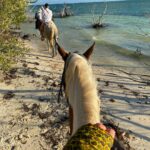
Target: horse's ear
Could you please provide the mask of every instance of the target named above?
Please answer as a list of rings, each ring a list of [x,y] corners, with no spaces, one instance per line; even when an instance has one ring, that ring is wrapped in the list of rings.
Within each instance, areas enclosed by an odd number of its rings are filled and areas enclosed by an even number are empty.
[[[61,58],[65,61],[67,58],[69,54],[66,50],[61,47],[60,46],[57,41],[56,44],[59,54],[63,57]]]
[[[95,43],[95,41],[90,48],[83,54],[87,59],[88,61],[94,49]]]

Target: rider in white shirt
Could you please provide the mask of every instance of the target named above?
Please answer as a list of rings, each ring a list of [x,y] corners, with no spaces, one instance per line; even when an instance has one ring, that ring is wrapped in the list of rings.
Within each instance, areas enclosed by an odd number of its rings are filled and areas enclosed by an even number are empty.
[[[42,22],[40,29],[41,37],[42,42],[44,39],[44,34],[43,36],[44,28],[44,24],[49,24],[51,21],[53,16],[52,11],[48,8],[48,4],[47,3],[42,7],[41,8],[38,13],[40,21]]]

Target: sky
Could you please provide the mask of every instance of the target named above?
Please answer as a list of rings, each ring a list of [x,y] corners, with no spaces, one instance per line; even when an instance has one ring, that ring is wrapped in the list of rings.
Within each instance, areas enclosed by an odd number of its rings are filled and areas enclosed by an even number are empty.
[[[49,4],[60,4],[60,3],[79,3],[79,2],[103,2],[103,1],[119,1],[119,0],[38,0],[35,4],[44,4],[44,3],[49,3]],[[121,1],[121,0],[120,1]]]

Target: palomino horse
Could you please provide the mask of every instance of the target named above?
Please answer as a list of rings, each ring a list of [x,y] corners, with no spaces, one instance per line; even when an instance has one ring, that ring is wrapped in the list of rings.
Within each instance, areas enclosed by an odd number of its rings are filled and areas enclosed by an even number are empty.
[[[44,24],[44,37],[46,38],[48,46],[48,51],[51,52],[52,50],[52,57],[53,57],[57,54],[56,51],[55,47],[56,41],[58,37],[58,31],[57,27],[53,21],[49,22],[48,24]]]
[[[53,21],[52,21],[48,23],[44,24],[44,29],[41,28],[42,22],[38,19],[40,18],[35,18],[37,19],[36,24],[36,28],[39,29],[40,33],[41,31],[42,33],[46,39],[47,41],[48,47],[48,51],[51,52],[52,52],[52,57],[53,57],[57,54],[56,51],[55,47],[56,41],[58,37],[58,31],[57,27]]]
[[[82,55],[81,55],[74,53],[70,53],[61,47],[60,47],[58,43],[56,43],[59,52],[65,62],[61,85],[63,85],[64,86],[65,94],[69,104],[69,111],[70,127],[71,137],[67,144],[65,145],[64,150],[108,150],[113,149],[124,150],[120,144],[115,140],[114,144],[113,146],[113,141],[114,141],[111,135],[106,131],[106,132],[95,125],[100,122],[100,100],[97,93],[96,82],[93,76],[91,67],[88,61],[93,51],[95,43]],[[61,88],[60,91],[61,93]]]
[[[63,80],[65,92],[65,94],[68,100],[69,106],[69,112],[70,126],[71,136],[77,138],[73,140],[73,144],[76,142],[76,148],[73,146],[74,147],[69,147],[65,146],[63,150],[69,150],[73,148],[75,150],[80,150],[83,148],[79,147],[77,146],[81,144],[83,140],[79,141],[76,141],[79,136],[80,139],[80,135],[75,135],[84,125],[89,127],[90,128],[89,124],[94,125],[100,122],[100,100],[97,93],[96,82],[93,76],[91,67],[88,61],[92,52],[94,48],[95,43],[82,55],[81,55],[74,53],[69,53],[59,46],[58,42],[57,44],[58,48],[58,51],[62,57],[65,62],[65,65],[63,75]],[[88,150],[92,150],[93,145],[92,147],[84,147],[83,149]],[[88,135],[83,135],[84,137]],[[97,127],[92,127],[96,128],[97,131]],[[96,135],[96,139],[98,138]]]

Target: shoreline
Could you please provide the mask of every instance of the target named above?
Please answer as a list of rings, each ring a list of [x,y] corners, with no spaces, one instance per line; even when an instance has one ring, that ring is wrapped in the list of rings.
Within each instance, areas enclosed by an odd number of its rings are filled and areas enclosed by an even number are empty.
[[[0,118],[2,125],[0,128],[0,136],[1,138],[0,149],[5,150],[14,148],[15,149],[23,150],[30,149],[28,150],[46,149],[44,150],[54,149],[61,150],[69,137],[68,113],[68,109],[66,101],[63,97],[61,103],[57,103],[57,99],[61,75],[62,75],[63,62],[58,54],[56,58],[50,58],[46,46],[45,42],[41,42],[37,37],[31,37],[31,39],[24,41],[27,47],[32,50],[24,56],[26,57],[20,59],[20,60],[16,66],[14,73],[14,78],[2,77],[0,84],[1,88],[0,93]],[[129,142],[130,149],[141,150],[147,150],[150,146],[150,138],[149,127],[150,121],[149,117],[150,113],[150,95],[149,93],[150,89],[149,80],[150,76],[140,75],[133,72],[127,72],[123,69],[119,70],[113,67],[106,68],[95,63],[92,68],[98,85],[98,93],[101,100],[101,121],[111,120],[123,130],[121,134],[125,140]]]
[[[144,55],[142,51],[141,52],[143,54],[140,54],[140,52],[132,50],[125,49],[121,47],[114,44],[112,44],[101,39],[97,41],[95,38],[96,44],[97,42],[95,49],[92,59],[93,62],[95,63],[103,64],[103,66],[113,66],[114,64],[114,67],[118,66],[118,68],[123,67],[128,71],[128,67],[130,72],[130,69],[142,74],[146,71],[148,75],[150,71],[149,68],[150,65],[149,60],[150,57],[148,55]],[[84,32],[84,29],[82,28],[75,34],[75,38],[71,44],[68,43],[68,37],[72,37],[71,35],[67,33],[67,35],[62,31],[63,29],[66,30],[66,28],[62,27],[64,26],[60,27],[64,22],[63,18],[61,23],[61,19],[57,19],[56,22],[60,30],[59,32],[60,34],[60,45],[63,45],[64,47],[65,48],[72,51],[78,51],[81,53],[91,45],[94,40],[91,34],[89,38],[84,37],[85,38],[83,41],[83,37],[80,38],[77,37],[80,32]],[[22,30],[25,32],[22,34],[29,34],[30,36],[34,35],[38,37],[36,38],[40,38],[40,36],[37,30],[33,29],[34,27],[33,21],[32,23],[24,23],[26,24],[22,26]],[[69,29],[69,31],[67,32],[73,33],[79,29],[74,28],[73,29]],[[41,45],[38,45],[41,47],[43,44],[41,41]],[[139,68],[137,69],[135,71],[135,68]],[[94,31],[93,29],[92,33]],[[28,28],[28,32],[27,30]]]

